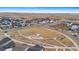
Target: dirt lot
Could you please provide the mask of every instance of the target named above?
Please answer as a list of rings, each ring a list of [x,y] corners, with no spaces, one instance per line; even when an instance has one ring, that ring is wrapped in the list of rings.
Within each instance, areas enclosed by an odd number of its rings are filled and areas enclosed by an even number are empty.
[[[21,29],[21,30],[18,30],[18,32],[17,31],[9,33],[12,37],[15,37],[15,36],[20,34],[28,37],[28,36],[31,36],[32,35],[40,34],[41,37],[43,37],[43,39],[33,39],[37,41],[39,41],[47,44],[51,44],[51,45],[63,46],[63,44],[67,46],[74,46],[73,43],[67,38],[60,34],[60,33],[56,32],[53,30],[51,31],[43,27],[29,27],[29,28]],[[29,40],[21,37],[21,38],[20,37],[17,37],[17,39],[16,40],[20,40],[21,39],[22,41],[26,42],[27,40],[28,42],[32,43],[33,41],[28,41]],[[56,40],[54,38],[57,37]],[[61,39],[62,37],[63,39]],[[19,32],[19,34],[18,33]],[[22,40],[23,39],[23,40]],[[35,41],[34,41],[35,42]],[[62,44],[61,44],[62,43]]]

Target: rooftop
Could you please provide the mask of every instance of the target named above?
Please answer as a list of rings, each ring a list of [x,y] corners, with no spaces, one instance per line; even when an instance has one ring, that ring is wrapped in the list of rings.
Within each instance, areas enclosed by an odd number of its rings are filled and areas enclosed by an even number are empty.
[[[36,45],[28,49],[28,51],[40,51],[44,49],[42,46]]]

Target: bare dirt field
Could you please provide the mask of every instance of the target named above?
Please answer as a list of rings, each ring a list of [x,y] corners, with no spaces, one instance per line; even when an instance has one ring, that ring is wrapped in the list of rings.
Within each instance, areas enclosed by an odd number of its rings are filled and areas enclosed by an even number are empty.
[[[29,27],[29,28],[25,28],[25,29],[18,30],[18,32],[11,32],[11,33],[9,33],[12,37],[16,37],[16,40],[19,40],[23,42],[26,42],[26,43],[33,43],[33,42],[36,42],[35,44],[37,44],[37,40],[38,42],[41,42],[46,44],[50,44],[50,45],[56,45],[56,46],[65,46],[66,45],[66,46],[69,46],[69,47],[74,46],[73,43],[69,39],[59,33],[54,31],[54,30],[51,31],[51,30],[49,30],[43,27]],[[36,34],[40,34],[41,37],[43,37],[43,39],[38,39],[36,38],[37,35]],[[26,36],[26,37],[23,37],[23,36]],[[29,40],[31,38],[32,40]],[[63,38],[62,40],[61,38]],[[27,37],[30,37],[30,38]],[[18,33],[18,32],[20,32]],[[18,36],[20,36],[18,37]],[[20,40],[21,39],[21,40]]]

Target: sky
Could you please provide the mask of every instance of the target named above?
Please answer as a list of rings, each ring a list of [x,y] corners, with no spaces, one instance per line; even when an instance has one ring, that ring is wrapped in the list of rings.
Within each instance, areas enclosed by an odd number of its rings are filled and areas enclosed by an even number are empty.
[[[20,12],[33,13],[79,13],[79,7],[0,7],[0,12]]]

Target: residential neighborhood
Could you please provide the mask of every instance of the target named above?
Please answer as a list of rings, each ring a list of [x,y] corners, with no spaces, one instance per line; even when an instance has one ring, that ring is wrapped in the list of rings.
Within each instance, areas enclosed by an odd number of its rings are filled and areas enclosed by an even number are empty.
[[[34,17],[30,19],[22,17],[21,15],[21,17],[17,15],[19,17],[7,16],[1,16],[0,19],[0,51],[79,51],[79,23],[75,21],[75,19],[73,20],[72,18],[66,19],[67,18],[60,19],[62,18],[57,18],[57,16],[52,17],[54,16],[48,17],[50,16],[40,17],[36,17],[30,16],[32,17]],[[32,15],[31,13],[30,15]]]

